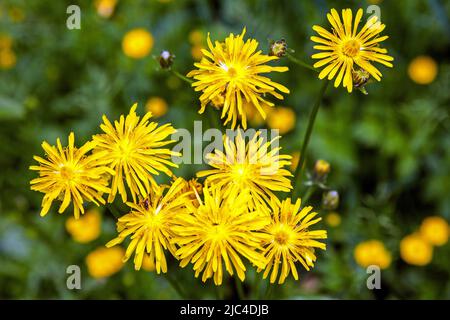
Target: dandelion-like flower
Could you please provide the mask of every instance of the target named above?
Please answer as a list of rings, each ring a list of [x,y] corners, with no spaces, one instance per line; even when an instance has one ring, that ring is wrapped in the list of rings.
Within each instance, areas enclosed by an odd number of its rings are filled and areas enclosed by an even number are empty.
[[[42,208],[40,215],[45,216],[48,212],[54,200],[62,200],[58,212],[62,214],[73,201],[74,216],[77,220],[81,214],[85,211],[83,205],[86,202],[92,202],[97,205],[106,203],[102,197],[103,193],[110,193],[107,177],[115,172],[107,167],[107,161],[103,159],[104,152],[88,155],[88,153],[95,147],[95,142],[87,142],[80,148],[75,147],[75,140],[74,133],[70,133],[68,140],[68,148],[63,148],[59,138],[57,140],[57,146],[53,146],[44,141],[42,147],[46,153],[46,159],[38,156],[33,157],[40,165],[29,166],[30,170],[34,170],[39,172],[39,178],[35,178],[30,182],[32,191],[33,190],[45,193],[42,202]]]
[[[281,205],[274,202],[272,205],[272,221],[264,228],[265,234],[265,239],[263,243],[264,250],[263,253],[267,259],[267,263],[263,275],[264,280],[271,271],[270,282],[274,283],[279,275],[278,283],[282,284],[291,272],[295,280],[298,280],[298,275],[295,263],[300,262],[308,272],[316,260],[314,252],[314,248],[326,249],[326,245],[315,239],[327,239],[327,234],[325,230],[309,230],[310,227],[320,221],[322,218],[315,218],[318,213],[312,212],[311,214],[312,207],[308,206],[301,209],[301,201],[299,198],[293,205],[290,198],[281,202]]]
[[[115,121],[113,125],[106,116],[103,116],[104,123],[99,126],[105,133],[96,135],[92,138],[97,144],[93,152],[101,152],[105,151],[103,159],[109,160],[111,169],[115,170],[115,175],[112,180],[111,191],[108,198],[108,202],[112,202],[118,191],[121,196],[124,203],[127,201],[127,194],[124,183],[125,180],[134,202],[136,203],[138,194],[144,199],[151,191],[152,186],[157,187],[157,184],[153,176],[163,172],[171,177],[172,173],[167,166],[176,167],[178,166],[171,161],[171,156],[178,156],[179,154],[163,147],[175,141],[165,139],[176,131],[170,124],[160,126],[155,122],[148,122],[153,113],[148,112],[141,118],[134,113],[138,104],[134,104],[126,118],[122,115],[119,121]]]
[[[326,66],[320,73],[318,78],[322,79],[328,76],[328,80],[335,78],[334,85],[337,88],[342,82],[343,86],[347,88],[348,92],[352,92],[353,88],[353,80],[352,72],[360,68],[366,71],[374,78],[380,82],[382,73],[370,63],[371,61],[380,63],[388,67],[392,67],[393,58],[387,54],[387,50],[379,46],[380,43],[388,38],[388,36],[378,36],[385,29],[385,25],[381,23],[375,15],[369,19],[358,33],[358,27],[363,15],[363,10],[359,8],[353,21],[351,8],[342,10],[342,22],[337,11],[333,9],[326,15],[332,27],[332,33],[317,25],[313,26],[313,30],[317,32],[321,37],[312,36],[311,40],[317,43],[313,48],[324,52],[313,54],[312,59],[320,59],[314,65],[315,68]]]
[[[275,105],[264,98],[264,94],[268,93],[279,99],[283,99],[283,95],[275,91],[278,90],[283,93],[290,93],[286,87],[271,80],[261,74],[272,72],[285,72],[289,68],[282,66],[271,66],[264,64],[270,61],[280,59],[276,56],[269,56],[257,51],[258,43],[255,39],[248,39],[244,42],[245,27],[240,36],[231,33],[223,42],[216,41],[213,46],[208,34],[207,43],[210,51],[202,49],[203,57],[200,62],[193,65],[199,68],[188,73],[187,77],[192,77],[197,81],[192,84],[196,91],[203,91],[200,97],[201,107],[199,113],[203,113],[206,107],[210,103],[214,104],[221,95],[224,99],[221,117],[225,125],[231,121],[231,127],[234,128],[240,114],[243,128],[247,128],[247,119],[244,101],[252,102],[264,118],[266,114],[260,104]]]
[[[180,248],[176,252],[179,259],[181,259],[180,266],[184,267],[191,262],[197,278],[203,272],[202,279],[203,283],[212,276],[216,285],[221,285],[224,271],[227,271],[231,276],[235,272],[241,281],[244,281],[246,268],[241,257],[244,257],[259,268],[264,268],[265,260],[260,252],[261,235],[259,231],[269,222],[267,217],[262,216],[254,211],[248,211],[247,204],[250,196],[248,192],[241,193],[237,198],[225,198],[222,190],[215,187],[205,186],[203,189],[204,199],[197,208],[191,206],[191,214],[178,215],[173,230],[177,235],[174,240]]]
[[[117,224],[118,236],[106,244],[108,248],[124,242],[125,238],[131,235],[131,241],[128,246],[124,258],[124,263],[128,260],[134,252],[134,265],[136,270],[140,270],[143,262],[144,255],[148,254],[150,259],[155,265],[158,275],[162,270],[163,274],[167,272],[167,263],[164,250],[168,250],[175,256],[176,248],[171,240],[174,235],[172,227],[173,221],[176,216],[185,213],[186,209],[185,203],[187,194],[181,195],[179,193],[184,186],[184,180],[178,177],[169,188],[165,187],[156,187],[151,194],[139,204],[128,202],[127,205],[131,208],[131,212],[119,218]]]
[[[208,163],[213,169],[201,171],[197,173],[198,178],[207,176],[206,182],[224,189],[224,195],[228,197],[235,198],[241,192],[247,189],[250,191],[249,209],[255,209],[263,207],[273,199],[278,200],[273,191],[289,192],[292,187],[289,177],[293,175],[287,170],[282,167],[290,165],[291,155],[279,155],[280,147],[274,147],[270,146],[281,137],[277,137],[270,141],[266,141],[261,135],[259,130],[247,144],[240,129],[234,139],[224,135],[223,141],[225,153],[216,149],[214,153],[211,153],[206,156]]]

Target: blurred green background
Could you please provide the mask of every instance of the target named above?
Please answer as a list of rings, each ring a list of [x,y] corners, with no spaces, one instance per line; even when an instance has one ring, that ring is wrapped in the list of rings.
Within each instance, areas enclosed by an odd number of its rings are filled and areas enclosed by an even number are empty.
[[[400,243],[404,237],[420,229],[424,218],[435,215],[450,220],[450,124],[449,120],[450,76],[449,52],[450,30],[449,20],[450,2],[441,0],[379,1],[300,1],[236,0],[224,1],[152,0],[87,1],[0,0],[0,298],[133,299],[156,299],[179,298],[165,277],[150,271],[134,271],[131,262],[98,280],[87,267],[86,256],[115,236],[114,218],[108,211],[101,209],[100,234],[84,244],[74,240],[65,225],[71,211],[59,216],[54,208],[44,219],[39,217],[41,194],[29,190],[29,182],[36,174],[27,169],[33,162],[32,155],[44,155],[40,145],[44,139],[53,145],[58,136],[65,142],[70,131],[74,131],[78,145],[89,140],[91,135],[98,132],[102,114],[107,114],[110,119],[127,112],[134,101],[139,103],[138,113],[143,114],[146,106],[160,111],[159,123],[171,122],[177,128],[193,129],[193,120],[205,120],[199,113],[198,95],[186,84],[169,72],[161,69],[155,57],[166,48],[176,55],[174,69],[184,74],[190,71],[208,32],[213,39],[224,39],[230,32],[239,33],[245,25],[248,37],[259,39],[261,51],[267,52],[269,40],[285,39],[296,56],[312,64],[313,43],[309,40],[314,23],[329,28],[326,13],[332,8],[364,8],[375,3],[381,8],[381,20],[388,26],[384,32],[391,37],[382,44],[395,59],[393,69],[379,67],[383,74],[383,81],[368,85],[368,96],[356,91],[349,95],[343,88],[330,88],[320,110],[308,152],[307,169],[312,170],[315,160],[324,159],[332,165],[326,184],[340,193],[340,204],[332,215],[321,206],[322,191],[317,191],[309,200],[325,219],[320,226],[328,230],[327,250],[320,253],[315,267],[311,272],[302,271],[298,282],[291,280],[276,288],[271,298],[378,299],[450,299],[450,249],[444,238],[442,245],[414,247],[408,255],[426,255],[433,250],[431,259],[424,258],[420,266],[409,263],[401,256]],[[295,126],[281,140],[284,151],[292,153],[299,149],[309,112],[321,85],[314,73],[283,59],[279,64],[290,66],[290,71],[272,77],[292,90],[279,105],[295,111]],[[371,254],[385,259],[387,267],[382,270],[380,291],[366,288],[367,270],[355,261],[355,246],[370,239],[380,240],[385,249]],[[193,298],[215,298],[217,293],[209,282],[204,285],[194,277],[190,266],[180,270],[172,259],[168,270]],[[150,32],[154,41],[151,51],[144,59],[134,59],[124,54],[122,40],[125,34],[134,28],[143,28]],[[78,264],[82,272],[82,290],[66,289],[66,266]],[[81,7],[81,30],[66,29],[67,6],[75,3]],[[200,167],[184,165],[174,173],[190,179]],[[221,290],[224,297],[235,297],[234,282],[230,280]],[[449,231],[432,225],[430,233],[445,238]],[[423,59],[411,66],[413,59],[425,55],[432,59]],[[255,275],[252,270],[247,276],[250,284]],[[244,283],[248,297],[255,297]]]

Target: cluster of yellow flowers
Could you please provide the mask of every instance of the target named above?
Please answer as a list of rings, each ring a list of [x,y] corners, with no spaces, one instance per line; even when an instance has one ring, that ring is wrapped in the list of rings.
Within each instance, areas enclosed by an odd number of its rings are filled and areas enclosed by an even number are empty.
[[[9,69],[15,66],[16,62],[16,57],[15,53],[13,49],[13,42],[12,38],[8,35],[4,34],[0,34],[0,69]]]
[[[33,157],[39,163],[29,168],[39,172],[39,177],[31,181],[31,189],[44,193],[41,215],[47,215],[54,200],[62,200],[58,212],[63,213],[72,202],[75,220],[84,212],[86,203],[105,205],[114,201],[117,194],[130,211],[117,220],[118,236],[106,244],[109,249],[131,238],[122,260],[127,261],[134,254],[134,264],[136,271],[143,267],[165,273],[168,267],[166,254],[170,253],[184,267],[191,263],[197,278],[201,273],[203,282],[212,277],[216,286],[222,283],[225,271],[244,281],[246,269],[245,259],[272,282],[283,283],[290,274],[298,280],[297,263],[309,271],[316,259],[315,248],[325,249],[325,244],[319,240],[328,238],[325,230],[309,230],[312,226],[321,220],[310,206],[303,206],[300,199],[279,199],[277,193],[292,191],[291,173],[283,167],[291,165],[291,156],[278,154],[281,148],[272,146],[279,137],[269,141],[263,139],[259,130],[247,143],[240,130],[235,137],[223,136],[223,151],[216,150],[206,157],[211,169],[197,172],[197,178],[205,178],[204,183],[174,176],[170,168],[177,167],[172,160],[180,154],[169,149],[168,145],[175,142],[167,138],[176,131],[170,124],[160,125],[150,121],[153,112],[147,112],[142,118],[136,114],[136,103],[127,114],[112,123],[105,115],[100,126],[102,132],[80,147],[76,147],[74,134],[70,133],[67,147],[63,147],[59,138],[55,147],[43,141],[46,157]],[[289,71],[286,66],[270,66],[265,63],[279,59],[279,55],[265,55],[258,48],[258,42],[253,39],[244,40],[245,28],[240,35],[231,34],[223,41],[212,42],[207,36],[208,49],[201,49],[202,58],[187,76],[195,79],[191,86],[200,93],[201,114],[208,105],[220,110],[224,125],[230,123],[232,128],[247,128],[247,120],[252,111],[266,119],[266,109],[274,106],[267,96],[283,99],[282,93],[289,94],[289,89],[261,74]],[[375,61],[389,66],[392,59],[377,44],[388,37],[376,37],[385,28],[372,17],[357,35],[356,29],[361,19],[362,9],[357,12],[353,31],[351,10],[347,9],[343,11],[343,25],[334,9],[327,17],[334,28],[333,34],[318,26],[313,27],[322,37],[312,37],[313,41],[321,43],[314,48],[326,51],[312,57],[321,59],[314,67],[328,65],[318,77],[331,79],[336,75],[335,87],[342,82],[350,92],[354,86],[353,65],[358,65],[379,81],[381,73],[368,62]],[[137,59],[147,56],[153,45],[153,37],[145,29],[134,29],[125,35],[122,44],[124,54]],[[100,277],[117,269],[107,271],[98,256],[110,255],[109,251],[101,250],[88,258],[92,273]],[[158,184],[155,179],[161,172],[173,179],[169,185]],[[68,222],[67,229],[76,238],[78,225]],[[93,234],[77,240],[82,242],[97,236]],[[277,111],[288,114],[291,110],[281,109]],[[94,215],[88,223],[98,222]],[[276,122],[280,117],[276,116],[268,122]],[[155,109],[154,101],[146,107]]]

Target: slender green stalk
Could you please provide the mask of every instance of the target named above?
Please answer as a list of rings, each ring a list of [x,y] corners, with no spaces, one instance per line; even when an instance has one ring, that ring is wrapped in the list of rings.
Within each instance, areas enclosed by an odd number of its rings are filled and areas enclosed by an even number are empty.
[[[291,197],[295,197],[298,191],[303,172],[303,168],[306,157],[306,151],[310,138],[314,125],[317,114],[329,82],[330,81],[324,80],[317,99],[310,113],[307,127],[301,148],[299,162],[295,171],[294,176],[294,187],[291,193]]]
[[[309,186],[305,193],[302,197],[302,202],[303,204],[307,202],[309,199],[314,193],[316,189],[316,186],[312,185],[313,186]]]
[[[245,294],[243,288],[242,283],[238,277],[234,277],[239,300],[244,300],[245,298]]]
[[[191,79],[183,75],[177,71],[176,70],[170,69],[171,72],[180,79],[190,84],[192,84],[194,81]]]
[[[298,65],[313,71],[318,72],[320,72],[319,71],[310,65],[303,61],[293,56],[289,53],[287,51],[286,56],[287,58]]]
[[[167,273],[163,273],[164,276],[171,286],[177,293],[180,297],[182,299],[186,299],[187,297],[180,285],[178,281],[175,280],[177,279],[172,278],[171,274]]]

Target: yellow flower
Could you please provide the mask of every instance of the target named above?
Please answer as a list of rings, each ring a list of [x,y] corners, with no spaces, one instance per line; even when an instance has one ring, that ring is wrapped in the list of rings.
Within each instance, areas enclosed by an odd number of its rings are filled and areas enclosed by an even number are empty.
[[[249,203],[249,209],[255,209],[262,205],[270,203],[271,199],[277,199],[273,191],[289,192],[292,188],[290,179],[291,173],[282,167],[290,165],[290,155],[279,155],[278,153],[281,147],[275,147],[270,151],[271,146],[280,136],[266,142],[260,135],[260,130],[246,143],[241,130],[239,130],[235,139],[224,135],[223,140],[225,153],[216,149],[214,153],[211,153],[206,156],[208,163],[213,169],[201,171],[197,173],[197,177],[207,177],[206,182],[217,187],[224,189],[224,195],[228,197],[235,198],[240,193],[248,188],[251,196]]]
[[[96,0],[95,3],[96,8],[97,12],[101,17],[108,18],[113,14],[117,3],[117,0]]]
[[[431,244],[430,244],[420,236],[421,235],[416,233],[407,236],[402,239],[400,243],[400,255],[403,260],[409,264],[419,266],[424,266],[430,263],[432,259],[433,253],[433,248]]]
[[[57,147],[49,145],[45,140],[41,145],[46,153],[47,159],[36,156],[32,157],[40,164],[37,166],[29,166],[30,170],[39,171],[39,178],[34,179],[30,182],[32,191],[33,190],[45,193],[42,202],[42,209],[40,215],[45,216],[48,212],[53,201],[57,199],[63,200],[58,212],[63,213],[73,200],[74,212],[74,217],[78,220],[80,213],[84,214],[84,201],[93,202],[97,205],[106,203],[102,196],[103,193],[109,193],[108,182],[106,178],[107,173],[114,174],[114,172],[106,166],[107,161],[103,159],[105,153],[101,152],[90,155],[86,154],[95,147],[95,142],[87,142],[80,148],[74,147],[74,134],[70,133],[68,140],[68,147],[63,149],[59,137],[57,140]]]
[[[199,61],[203,58],[203,52],[202,54],[203,46],[201,45],[194,45],[191,49],[191,54],[194,60]]]
[[[7,49],[5,50],[0,50],[0,69],[9,69],[15,66],[16,64],[17,59],[15,53],[11,49]]]
[[[283,135],[290,131],[295,127],[296,123],[296,115],[294,111],[290,108],[284,107],[277,107],[271,111],[267,118],[267,123],[269,128],[274,129],[278,129],[280,134]]]
[[[265,120],[261,115],[257,109],[252,102],[250,102],[244,101],[243,107],[246,112],[247,118],[249,122],[252,126],[256,127],[260,126],[264,124]],[[259,104],[263,110],[266,114],[266,117],[270,117],[270,113],[274,110],[274,108],[264,103]]]
[[[270,61],[279,59],[278,57],[261,54],[261,51],[256,51],[259,43],[253,39],[244,40],[245,28],[238,37],[231,33],[223,42],[216,41],[213,46],[208,34],[207,42],[209,50],[202,50],[204,57],[200,62],[193,65],[199,68],[188,73],[187,77],[192,77],[197,81],[192,84],[196,91],[203,91],[200,97],[201,107],[199,113],[203,113],[207,105],[218,95],[223,95],[225,99],[222,109],[221,118],[225,118],[224,125],[231,121],[231,127],[234,128],[240,114],[243,128],[247,129],[247,118],[246,113],[243,109],[243,101],[252,102],[265,120],[265,113],[261,107],[261,102],[272,106],[274,104],[264,99],[264,94],[270,94],[279,99],[283,99],[282,95],[278,93],[276,89],[284,93],[290,93],[287,88],[260,75],[264,73],[288,71],[288,67],[275,67],[264,64]]]
[[[330,226],[332,227],[336,227],[340,225],[341,223],[341,219],[340,215],[336,212],[330,212],[325,218],[326,223]]]
[[[162,269],[163,274],[167,272],[167,264],[164,251],[168,250],[175,256],[176,247],[171,241],[173,234],[173,221],[176,216],[183,214],[186,210],[187,198],[188,194],[179,195],[179,193],[184,186],[184,179],[178,178],[168,189],[165,187],[156,187],[147,198],[139,204],[128,202],[127,205],[131,208],[131,212],[119,218],[117,224],[118,236],[106,244],[107,247],[111,247],[121,243],[130,235],[132,236],[124,257],[124,261],[128,260],[134,252],[134,266],[136,270],[140,270],[143,262],[144,254],[149,254],[151,260],[155,263],[155,267],[158,275]]]
[[[312,36],[311,40],[317,43],[313,48],[324,52],[313,54],[312,59],[321,59],[313,65],[316,68],[327,66],[319,73],[319,78],[322,79],[328,76],[328,80],[335,78],[334,86],[338,87],[342,81],[343,86],[347,88],[348,92],[352,92],[353,86],[352,71],[359,67],[369,72],[371,76],[380,81],[382,75],[380,71],[372,65],[370,61],[378,62],[388,67],[394,66],[388,61],[393,61],[393,58],[387,54],[387,50],[379,46],[380,43],[388,38],[388,36],[378,36],[385,29],[385,25],[380,23],[375,15],[369,19],[362,29],[358,32],[358,27],[363,15],[363,9],[358,9],[352,26],[352,9],[346,9],[342,10],[342,23],[337,11],[333,9],[326,15],[332,27],[332,33],[317,25],[312,27],[321,37]]]
[[[296,151],[290,156],[292,157],[291,161],[290,170],[294,172],[296,169],[298,165],[300,158],[300,152]]]
[[[322,177],[326,175],[330,172],[330,163],[324,160],[320,159],[315,162],[314,171],[314,172],[317,176]]]
[[[142,263],[142,269],[146,271],[151,272],[155,271],[155,264],[154,259],[151,258],[151,255],[147,254],[144,254],[144,257]]]
[[[420,236],[431,244],[437,246],[442,246],[448,242],[449,234],[449,226],[446,220],[441,217],[437,216],[431,216],[433,217],[428,217],[424,219],[420,227]]]
[[[146,29],[142,28],[136,28],[126,33],[122,41],[122,48],[124,53],[129,57],[137,59],[143,58],[147,56],[150,52],[153,46],[154,41],[152,36]]]
[[[436,77],[438,72],[438,68],[437,64],[431,57],[427,56],[418,56],[411,61],[408,67],[408,74],[411,79],[416,83],[424,85],[429,84],[434,81]]]
[[[86,214],[79,219],[78,220],[71,217],[68,218],[65,225],[68,232],[74,240],[80,243],[87,243],[96,239],[99,237],[101,230],[101,216],[99,210],[95,208],[87,211]]]
[[[147,102],[145,107],[147,112],[151,112],[154,117],[160,117],[166,114],[168,109],[168,107],[167,103],[163,98],[159,97],[151,97]]]
[[[357,263],[361,266],[365,268],[371,265],[377,265],[381,269],[385,269],[389,267],[391,263],[391,255],[382,242],[378,240],[370,240],[359,243],[355,248],[354,251],[354,257]]]
[[[98,279],[108,277],[120,271],[124,265],[122,261],[125,252],[123,248],[119,247],[112,248],[108,248],[100,247],[88,254],[86,258],[86,262],[88,269],[89,274],[94,278]]]
[[[0,51],[4,50],[8,50],[12,48],[12,45],[13,41],[11,37],[9,35],[5,34],[0,34]]]
[[[271,272],[270,283],[275,283],[279,274],[278,284],[282,284],[291,272],[295,280],[299,280],[295,262],[299,262],[308,272],[316,260],[314,248],[326,249],[326,245],[315,239],[327,239],[327,232],[324,230],[309,230],[310,227],[320,221],[322,218],[315,218],[317,213],[311,212],[312,206],[305,207],[301,209],[301,200],[299,199],[292,205],[290,197],[280,203],[272,202],[272,208],[271,223],[264,228],[266,235],[263,244],[264,249],[263,253],[268,262],[263,275],[264,280]]]
[[[183,181],[183,187],[180,191],[179,194],[180,196],[187,193],[190,195],[187,197],[195,207],[199,207],[200,201],[199,197],[202,195],[203,191],[203,185],[197,181],[198,180],[194,178],[192,179]]]
[[[203,283],[212,276],[216,285],[221,285],[224,271],[227,271],[231,276],[235,272],[241,281],[244,281],[246,268],[242,261],[241,256],[246,258],[255,265],[261,268],[265,267],[265,258],[257,251],[260,250],[261,236],[260,231],[268,222],[267,218],[254,211],[249,212],[247,206],[250,196],[248,192],[242,192],[234,198],[226,197],[221,189],[213,187],[205,186],[203,190],[204,200],[198,208],[191,207],[191,213],[177,216],[176,223],[173,229],[176,234],[174,240],[180,247],[175,254],[181,259],[180,266],[184,267],[191,261],[196,277],[203,271],[202,279]]]
[[[125,180],[133,199],[133,203],[137,201],[136,196],[140,195],[144,198],[150,193],[152,185],[157,186],[153,176],[163,172],[168,175],[173,175],[167,166],[178,167],[170,160],[172,156],[176,156],[180,154],[163,147],[175,141],[165,139],[176,131],[169,123],[158,127],[157,123],[148,121],[152,115],[149,111],[141,119],[135,112],[138,104],[134,104],[131,108],[129,113],[125,118],[122,114],[120,120],[116,121],[112,124],[104,114],[103,119],[104,123],[100,126],[104,133],[96,135],[92,138],[97,144],[93,153],[102,152],[103,155],[102,160],[110,162],[109,166],[116,173],[112,180],[111,189],[108,199],[109,203],[113,201],[118,191],[124,203],[127,201],[127,193],[125,189],[124,182]]]
[[[197,45],[202,44],[204,36],[203,32],[201,30],[195,29],[196,30],[192,30],[189,34],[189,42],[193,45]]]

